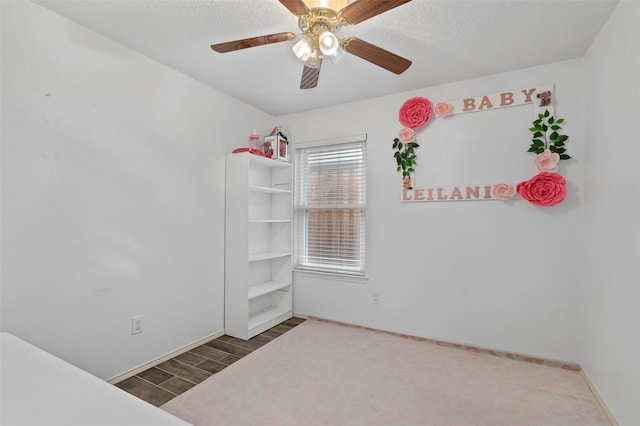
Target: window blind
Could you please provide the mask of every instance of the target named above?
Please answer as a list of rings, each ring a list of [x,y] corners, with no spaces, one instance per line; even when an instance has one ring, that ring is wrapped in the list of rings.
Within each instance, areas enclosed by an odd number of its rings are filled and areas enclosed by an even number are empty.
[[[295,165],[296,185],[294,209],[296,225],[295,252],[295,267],[301,269],[360,275],[365,275],[366,207],[366,142],[361,142],[296,149]]]

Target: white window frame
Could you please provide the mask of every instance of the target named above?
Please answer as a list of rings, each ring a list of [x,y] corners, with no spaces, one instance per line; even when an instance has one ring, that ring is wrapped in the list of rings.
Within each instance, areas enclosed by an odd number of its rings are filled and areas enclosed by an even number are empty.
[[[333,146],[337,149],[351,145],[362,145],[364,156],[363,164],[364,172],[364,189],[366,193],[366,144],[367,138],[366,134],[333,139],[305,142],[295,144],[295,174],[296,178],[294,182],[295,191],[294,212],[294,274],[299,275],[359,282],[366,282],[366,197],[363,205],[354,205],[345,207],[361,211],[360,242],[360,270],[355,270],[348,268],[332,267],[324,265],[301,264],[300,260],[305,258],[306,244],[305,237],[299,233],[304,229],[305,213],[310,208],[299,201],[306,198],[299,192],[303,190],[299,181],[300,167],[298,154],[299,150],[317,148],[325,148]],[[331,206],[326,209],[331,210]]]

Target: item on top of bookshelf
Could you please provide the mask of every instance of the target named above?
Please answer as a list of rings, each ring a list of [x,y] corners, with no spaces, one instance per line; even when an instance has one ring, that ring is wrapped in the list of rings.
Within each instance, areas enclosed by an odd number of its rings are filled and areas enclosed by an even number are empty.
[[[286,139],[280,138],[278,140],[278,154],[277,158],[280,160],[284,161],[288,161],[288,143]]]
[[[277,159],[283,161],[288,161],[288,141],[286,137],[280,131],[275,135],[267,136],[264,138],[265,142],[270,142],[274,150],[274,154],[272,158]]]
[[[261,145],[260,138],[261,137],[257,134],[255,129],[254,128],[252,132],[249,136],[249,147],[255,149],[260,149]]]
[[[250,148],[246,148],[242,147],[244,148],[238,148],[233,150],[232,153],[250,152],[251,153],[260,156],[264,156],[263,152],[261,150],[257,149]]]
[[[266,136],[263,145],[262,143],[261,150],[264,156],[268,158],[272,158],[274,153],[274,149],[273,144],[271,141],[267,140]]]

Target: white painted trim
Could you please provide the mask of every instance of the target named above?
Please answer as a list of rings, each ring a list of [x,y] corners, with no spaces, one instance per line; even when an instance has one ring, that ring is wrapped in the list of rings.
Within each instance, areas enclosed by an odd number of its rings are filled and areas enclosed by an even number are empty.
[[[359,135],[354,135],[342,137],[322,139],[310,141],[306,141],[294,143],[295,149],[317,147],[334,145],[341,144],[361,142],[367,142],[367,134],[363,134]]]
[[[309,315],[306,314],[293,312],[293,317],[307,320],[308,318],[309,320]]]
[[[327,279],[337,281],[342,281],[355,283],[362,284],[368,284],[368,276],[364,276],[347,274],[342,274],[335,272],[331,272],[319,271],[303,269],[294,269],[293,272],[294,277],[299,276],[314,278],[319,279]]]
[[[580,372],[587,385],[598,402],[609,421],[610,421],[612,426],[619,426],[619,424],[599,393],[595,385],[590,378],[586,372],[582,367]]]
[[[114,384],[118,383],[139,373],[177,356],[216,338],[223,336],[226,332],[222,330],[207,336],[206,336],[192,343],[186,345],[171,352],[133,368],[110,378],[106,380],[107,383]]]

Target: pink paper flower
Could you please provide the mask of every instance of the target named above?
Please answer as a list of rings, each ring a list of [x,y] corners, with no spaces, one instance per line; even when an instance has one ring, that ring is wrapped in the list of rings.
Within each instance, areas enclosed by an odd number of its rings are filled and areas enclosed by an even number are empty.
[[[408,127],[403,127],[405,128],[402,128],[399,134],[399,140],[404,144],[406,144],[415,141],[415,135],[414,130]]]
[[[518,193],[525,199],[535,205],[546,207],[547,206],[554,206],[562,202],[566,195],[566,180],[559,174],[551,172],[541,172],[527,181],[519,183],[516,188]]]
[[[434,109],[435,115],[438,117],[444,117],[449,115],[452,114],[452,106],[450,103],[444,102],[440,102],[438,103],[437,103]]]
[[[493,196],[500,200],[507,200],[513,197],[516,191],[515,188],[508,184],[500,183],[502,184],[497,184],[493,186]]]
[[[399,113],[399,120],[401,124],[414,130],[419,128],[431,117],[431,104],[428,99],[421,97],[415,97],[406,101],[401,107]]]
[[[534,160],[535,166],[537,171],[542,172],[556,172],[558,167],[557,167],[560,157],[558,153],[552,153],[549,149],[545,149],[542,153],[537,155]]]

